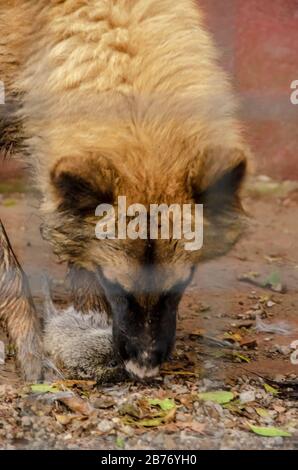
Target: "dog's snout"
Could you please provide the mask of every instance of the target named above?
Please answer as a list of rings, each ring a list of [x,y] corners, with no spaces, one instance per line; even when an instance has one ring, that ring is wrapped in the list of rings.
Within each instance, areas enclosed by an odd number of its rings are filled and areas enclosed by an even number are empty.
[[[132,376],[137,377],[142,379],[146,378],[150,378],[156,376],[159,371],[159,367],[162,363],[167,357],[167,349],[164,344],[164,346],[153,346],[143,347],[140,340],[140,344],[136,344],[128,342],[126,342],[125,347],[125,358],[124,362],[126,369]]]

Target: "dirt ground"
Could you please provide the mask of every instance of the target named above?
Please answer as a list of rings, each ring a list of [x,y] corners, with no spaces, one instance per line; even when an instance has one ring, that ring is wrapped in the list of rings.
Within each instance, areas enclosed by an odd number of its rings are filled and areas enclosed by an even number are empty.
[[[298,249],[297,244],[298,222],[298,183],[276,183],[263,177],[250,182],[243,205],[250,217],[247,233],[227,256],[200,266],[181,304],[176,348],[171,361],[164,366],[160,377],[150,384],[127,382],[97,388],[93,383],[61,381],[56,387],[40,389],[23,384],[15,371],[13,354],[8,354],[4,365],[0,366],[0,448],[87,449],[260,449],[298,449],[298,365],[293,363],[295,352],[291,345],[298,337]],[[46,272],[61,285],[66,269],[58,264],[39,234],[39,219],[36,200],[25,191],[26,185],[8,180],[0,186],[0,216],[5,225],[15,251],[29,277],[35,299],[42,300],[41,275]],[[258,286],[238,280],[243,275],[249,276]],[[4,333],[0,331],[0,340],[7,342]],[[264,281],[274,289],[261,287]],[[205,395],[210,391],[217,391],[215,395]],[[273,434],[268,438],[257,434]],[[66,401],[70,395],[74,402]]]

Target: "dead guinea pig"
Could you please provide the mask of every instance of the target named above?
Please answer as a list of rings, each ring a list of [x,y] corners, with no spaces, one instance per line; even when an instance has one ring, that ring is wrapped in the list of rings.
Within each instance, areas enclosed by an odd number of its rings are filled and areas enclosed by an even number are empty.
[[[67,377],[78,379],[82,379],[95,380],[99,383],[113,382],[122,380],[126,377],[126,373],[119,362],[117,362],[116,355],[114,351],[112,339],[112,328],[103,321],[98,313],[83,314],[70,307],[61,311],[57,310],[52,302],[46,301],[44,324],[44,349],[46,354],[54,363],[57,369],[63,371]]]

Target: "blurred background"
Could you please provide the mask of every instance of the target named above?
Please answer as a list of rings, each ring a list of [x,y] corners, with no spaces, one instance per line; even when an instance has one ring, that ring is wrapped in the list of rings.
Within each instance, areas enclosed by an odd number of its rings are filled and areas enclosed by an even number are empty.
[[[298,179],[298,105],[293,105],[290,100],[291,92],[291,84],[294,80],[298,80],[298,0],[199,0],[205,11],[207,24],[222,52],[222,62],[232,75],[237,90],[242,102],[242,116],[246,124],[247,137],[256,155],[257,171],[277,179]]]

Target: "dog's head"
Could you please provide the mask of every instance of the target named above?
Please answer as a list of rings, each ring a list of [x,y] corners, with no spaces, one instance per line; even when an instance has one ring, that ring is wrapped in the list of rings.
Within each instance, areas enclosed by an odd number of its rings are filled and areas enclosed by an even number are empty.
[[[51,171],[51,192],[55,207],[50,236],[58,253],[65,259],[94,272],[102,288],[113,315],[113,334],[115,346],[125,364],[128,371],[141,378],[150,377],[156,374],[161,363],[165,361],[172,349],[175,339],[177,310],[182,294],[192,278],[195,269],[199,262],[225,253],[235,242],[243,230],[243,213],[239,193],[246,169],[246,154],[240,149],[226,149],[215,147],[203,151],[178,173],[175,168],[166,175],[147,169],[147,188],[145,179],[138,184],[126,175],[120,173],[105,160],[94,156],[84,160],[64,156]],[[181,207],[180,215],[183,215],[183,207],[193,207],[197,204],[203,205],[203,216],[197,228],[196,212],[192,210],[184,224],[182,218],[180,238],[174,232],[175,212],[168,211],[168,237],[152,237],[151,226],[152,219],[151,204]],[[123,236],[123,221],[119,220],[119,196],[126,196],[126,236]],[[101,222],[105,221],[106,230],[114,236],[97,238],[96,229],[99,220],[96,214],[100,214]],[[203,229],[203,243],[189,250],[189,244],[196,231]],[[131,204],[141,204],[145,211],[138,205],[134,214],[128,210]],[[162,215],[157,218],[157,229],[162,230]],[[100,204],[106,204],[103,212],[97,211]]]

